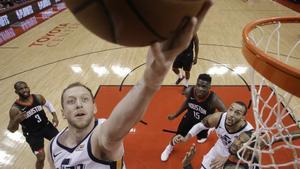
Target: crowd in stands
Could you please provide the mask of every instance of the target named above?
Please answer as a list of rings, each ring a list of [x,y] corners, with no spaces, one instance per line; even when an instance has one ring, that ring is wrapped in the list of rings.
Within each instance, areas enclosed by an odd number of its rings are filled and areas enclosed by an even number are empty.
[[[30,1],[28,0],[0,0],[0,10],[5,10],[13,7],[19,4],[23,3],[27,1]]]

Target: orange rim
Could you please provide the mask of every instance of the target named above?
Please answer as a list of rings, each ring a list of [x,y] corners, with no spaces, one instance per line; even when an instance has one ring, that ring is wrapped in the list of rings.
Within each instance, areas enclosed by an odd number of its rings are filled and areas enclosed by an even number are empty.
[[[299,88],[300,84],[300,70],[296,68],[286,64],[275,58],[270,56],[260,49],[253,44],[248,36],[249,33],[258,26],[274,24],[279,22],[284,23],[300,23],[300,16],[287,16],[285,17],[276,17],[264,19],[257,20],[250,23],[246,25],[243,31],[243,47],[242,51],[248,63],[258,72],[267,79],[281,88],[294,95],[300,98],[300,92]]]

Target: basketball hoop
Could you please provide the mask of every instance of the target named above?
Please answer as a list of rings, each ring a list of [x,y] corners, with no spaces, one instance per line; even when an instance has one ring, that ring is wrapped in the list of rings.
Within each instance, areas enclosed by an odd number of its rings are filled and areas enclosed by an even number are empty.
[[[239,163],[247,163],[250,167],[267,168],[300,168],[300,141],[294,140],[290,132],[299,129],[295,117],[295,113],[300,113],[300,63],[294,63],[297,55],[300,60],[300,24],[295,24],[300,22],[300,16],[289,16],[287,17],[276,17],[257,20],[246,25],[243,31],[243,47],[242,51],[247,61],[251,66],[250,70],[251,88],[252,105],[255,121],[255,130],[251,138],[243,146],[239,151],[238,156],[240,159]],[[284,44],[287,51],[283,51],[288,53],[286,56],[279,52]],[[244,158],[243,154],[252,151],[252,158]],[[272,144],[277,139],[283,139],[281,143]],[[262,148],[260,143],[264,143],[265,146]],[[295,34],[290,36],[291,32]],[[263,136],[268,139],[262,139]],[[286,45],[287,43],[292,45]]]
[[[243,53],[248,62],[255,70],[261,74],[267,79],[288,92],[293,94],[298,97],[300,97],[300,92],[299,88],[300,84],[300,70],[294,67],[292,67],[278,60],[271,57],[266,53],[254,45],[256,45],[250,40],[249,33],[258,26],[262,26],[271,24],[282,23],[300,23],[300,17],[293,16],[295,17],[278,17],[258,20],[250,23],[244,28],[243,35]],[[294,45],[299,45],[299,42]],[[294,82],[292,83],[285,83],[287,82]]]

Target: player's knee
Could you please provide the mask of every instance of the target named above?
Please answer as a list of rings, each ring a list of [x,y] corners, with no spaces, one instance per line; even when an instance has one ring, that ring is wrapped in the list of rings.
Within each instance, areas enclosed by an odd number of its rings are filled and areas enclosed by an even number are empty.
[[[185,71],[185,76],[186,74],[185,78],[188,79],[190,78],[190,71]]]
[[[37,160],[38,161],[43,162],[45,159],[45,155],[44,151],[38,151],[40,152],[36,154]]]

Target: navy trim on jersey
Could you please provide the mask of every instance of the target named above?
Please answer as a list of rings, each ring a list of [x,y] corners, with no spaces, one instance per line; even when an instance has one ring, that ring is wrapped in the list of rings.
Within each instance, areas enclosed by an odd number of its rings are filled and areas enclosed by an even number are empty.
[[[95,162],[102,164],[110,165],[111,169],[117,169],[117,161],[112,161],[102,160],[98,159],[93,155],[91,145],[91,136],[88,141],[87,147],[87,151],[90,158]],[[123,157],[122,157],[121,162],[122,164],[121,168],[123,168]]]
[[[53,143],[55,139],[55,137],[51,140],[50,145],[50,153],[52,161],[54,162],[53,151],[52,152]]]
[[[224,114],[225,113],[222,113],[220,118],[219,119],[219,120],[216,127],[215,126],[216,130],[219,126],[222,118]]]
[[[75,147],[71,148],[65,146],[58,141],[60,136],[65,132],[67,128],[65,128],[65,130],[58,136],[56,142],[57,140],[57,145],[63,149],[69,152],[70,153],[71,153],[85,140],[90,134],[98,124],[98,120],[95,120],[95,123],[93,129],[84,137],[85,138],[81,140],[80,143],[78,143]]]
[[[92,153],[91,146],[91,136],[88,141],[87,150],[89,157],[95,162],[108,165],[111,165],[111,162],[113,162],[113,161],[109,161],[97,159]]]

